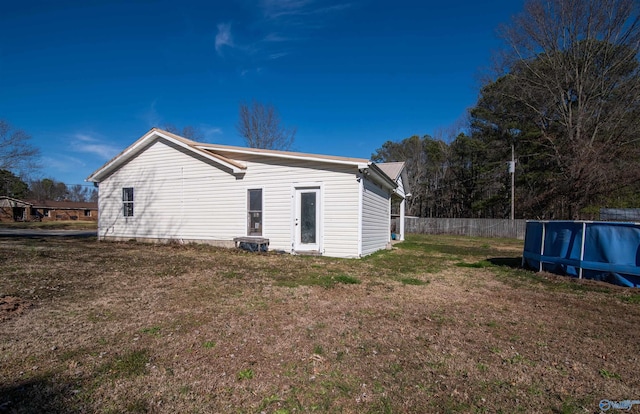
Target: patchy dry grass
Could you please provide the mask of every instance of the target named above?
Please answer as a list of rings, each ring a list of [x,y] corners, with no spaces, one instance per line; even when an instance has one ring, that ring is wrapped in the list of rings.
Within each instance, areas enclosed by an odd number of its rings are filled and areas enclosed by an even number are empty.
[[[509,266],[519,263],[521,241],[415,236],[395,248],[360,260],[248,253],[199,245],[155,245],[44,238],[0,240],[0,412],[195,413],[222,412],[273,413],[327,412],[332,413],[499,413],[529,412],[594,413],[600,400],[640,399],[640,296],[635,290],[525,271]]]

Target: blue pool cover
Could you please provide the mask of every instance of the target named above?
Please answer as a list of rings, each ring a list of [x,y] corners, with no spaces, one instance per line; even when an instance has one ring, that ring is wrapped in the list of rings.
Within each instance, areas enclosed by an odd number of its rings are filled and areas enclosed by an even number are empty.
[[[528,221],[526,227],[525,242],[523,256],[523,265],[542,271],[582,278],[604,281],[618,285],[630,287],[640,287],[640,223],[624,223],[577,221]]]

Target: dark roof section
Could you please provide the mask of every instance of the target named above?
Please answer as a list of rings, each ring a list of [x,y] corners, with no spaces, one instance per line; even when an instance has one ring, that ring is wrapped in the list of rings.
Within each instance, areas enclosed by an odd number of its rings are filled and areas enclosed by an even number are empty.
[[[98,210],[98,204],[95,202],[76,202],[64,200],[65,201],[46,200],[42,201],[36,200],[25,200],[26,203],[31,204],[33,208],[43,208],[63,210],[63,209],[74,210]]]

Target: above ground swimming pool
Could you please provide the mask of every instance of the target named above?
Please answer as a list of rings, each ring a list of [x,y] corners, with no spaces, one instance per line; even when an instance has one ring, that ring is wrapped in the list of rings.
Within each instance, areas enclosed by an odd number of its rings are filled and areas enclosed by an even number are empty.
[[[630,287],[640,287],[640,223],[601,222],[585,221],[528,221],[526,225],[525,241],[522,264],[533,269],[581,278],[604,281],[618,285]]]

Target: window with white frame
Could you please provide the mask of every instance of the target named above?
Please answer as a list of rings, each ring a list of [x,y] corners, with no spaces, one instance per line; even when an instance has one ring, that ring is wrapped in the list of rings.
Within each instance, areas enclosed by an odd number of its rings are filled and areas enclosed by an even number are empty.
[[[247,205],[248,217],[247,222],[248,226],[247,233],[248,236],[262,236],[262,209],[263,211],[262,202],[262,189],[249,189],[247,196]]]
[[[122,197],[123,203],[123,213],[124,217],[134,217],[134,190],[132,187],[128,187],[123,189],[123,193]]]

